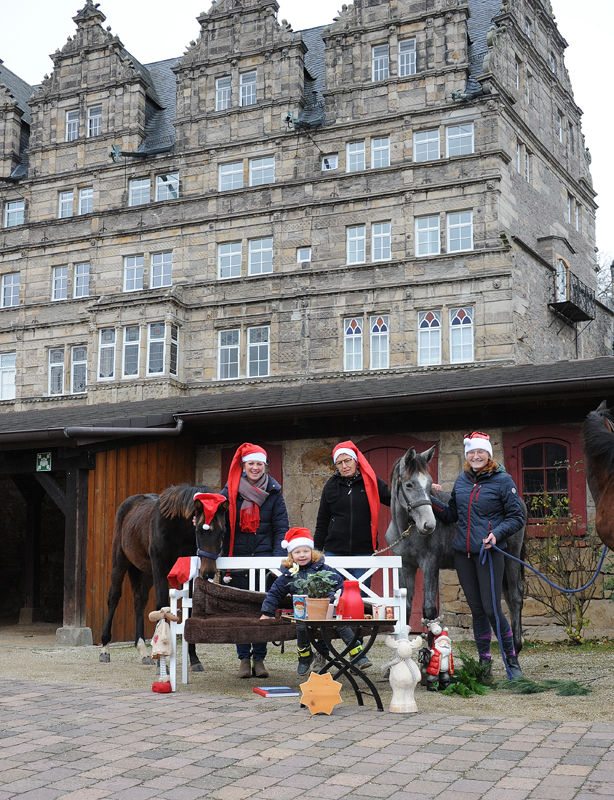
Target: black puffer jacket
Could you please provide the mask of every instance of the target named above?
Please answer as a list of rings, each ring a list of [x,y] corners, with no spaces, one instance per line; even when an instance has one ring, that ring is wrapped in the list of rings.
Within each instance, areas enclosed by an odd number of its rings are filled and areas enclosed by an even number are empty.
[[[314,545],[316,549],[342,555],[356,555],[371,554],[373,550],[370,509],[363,479],[359,472],[351,478],[343,478],[337,470],[326,483],[323,490],[315,528]],[[386,483],[377,478],[380,502],[390,507],[390,491]]]
[[[284,566],[281,567],[281,575],[275,580],[264,601],[262,607],[262,614],[274,617],[276,609],[280,607],[287,595],[297,594],[295,583],[296,579],[304,579],[310,574],[323,570],[327,570],[331,572],[336,580],[334,588],[329,592],[328,596],[329,600],[333,600],[335,592],[339,589],[343,589],[344,578],[334,568],[326,566],[323,557],[320,561],[309,564],[304,567],[299,567],[297,575],[292,575],[289,568]]]
[[[238,494],[234,545],[233,556],[277,556],[284,557],[288,553],[280,546],[289,528],[287,512],[280,484],[273,478],[269,476],[266,492],[270,494],[260,508],[260,523],[256,533],[245,532],[240,530],[240,508],[243,498]],[[226,521],[226,533],[223,549],[223,554],[228,555],[230,537],[229,532],[229,518],[227,514]],[[228,498],[228,490],[226,485],[220,493]]]

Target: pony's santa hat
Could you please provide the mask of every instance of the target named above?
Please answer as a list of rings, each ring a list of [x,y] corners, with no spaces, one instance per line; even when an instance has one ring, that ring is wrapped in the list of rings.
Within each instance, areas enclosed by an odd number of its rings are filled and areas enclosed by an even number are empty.
[[[314,542],[313,537],[309,529],[296,527],[289,529],[285,535],[284,539],[281,543],[281,547],[285,549],[290,553],[296,548],[301,546],[305,546],[314,549]]]
[[[373,549],[377,550],[377,529],[380,505],[379,491],[377,482],[377,478],[371,466],[365,457],[355,444],[351,441],[345,441],[338,444],[333,450],[333,462],[335,462],[340,455],[347,454],[357,462],[364,483],[370,510]]]
[[[484,433],[476,431],[466,435],[463,439],[465,456],[472,450],[482,449],[489,453],[489,454],[492,459],[493,453],[492,446],[490,442],[490,437]]]
[[[249,443],[243,443],[236,451],[233,457],[229,470],[227,484],[229,507],[230,539],[229,540],[229,556],[233,555],[237,511],[236,507],[239,484],[243,470],[243,463],[251,460],[264,462],[266,464],[268,459],[266,451],[262,447]]]
[[[194,501],[200,501],[203,507],[205,521],[203,525],[203,529],[208,530],[213,519],[219,507],[222,503],[227,502],[227,498],[223,495],[215,493],[196,493],[194,496]]]

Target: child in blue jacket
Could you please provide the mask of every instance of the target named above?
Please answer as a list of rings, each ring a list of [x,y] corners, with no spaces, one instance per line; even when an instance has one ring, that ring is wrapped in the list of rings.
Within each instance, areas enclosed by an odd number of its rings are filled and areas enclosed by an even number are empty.
[[[286,534],[281,546],[288,551],[288,556],[281,563],[282,567],[281,574],[276,580],[267,594],[262,606],[262,618],[270,618],[275,616],[276,609],[282,606],[285,596],[299,593],[295,585],[296,579],[304,579],[310,574],[324,570],[332,573],[336,583],[328,595],[329,601],[333,600],[336,591],[343,588],[343,577],[335,570],[325,565],[323,554],[313,548],[313,537],[307,528],[292,528]],[[297,649],[299,654],[297,673],[302,676],[307,674],[314,658],[305,625],[297,622]],[[341,625],[335,629],[346,645],[353,641],[354,634],[350,627]],[[355,660],[354,665],[363,670],[373,665],[365,655]],[[362,651],[362,645],[357,645],[349,654],[354,657]]]

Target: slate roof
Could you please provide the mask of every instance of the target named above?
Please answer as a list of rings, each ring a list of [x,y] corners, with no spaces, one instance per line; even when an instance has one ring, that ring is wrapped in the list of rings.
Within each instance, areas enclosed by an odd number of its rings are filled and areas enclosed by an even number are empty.
[[[470,42],[469,52],[470,72],[465,91],[468,93],[481,91],[481,86],[475,78],[476,75],[482,74],[482,65],[488,50],[486,39],[488,31],[492,23],[492,19],[500,13],[501,0],[469,0],[470,16],[468,23],[468,30]]]
[[[217,387],[199,395],[110,404],[0,414],[0,444],[5,433],[58,431],[67,426],[149,427],[172,424],[175,417],[182,417],[192,425],[230,422],[238,417],[247,420],[261,416],[281,416],[299,413],[303,417],[318,415],[325,410],[344,415],[367,410],[376,415],[394,406],[398,408],[441,407],[443,412],[452,406],[474,401],[497,405],[539,396],[553,403],[560,403],[576,394],[593,393],[597,402],[614,393],[614,357],[530,365],[461,368],[457,370],[440,370],[382,377],[352,377],[330,381],[311,381],[298,385],[250,388],[244,391],[224,391]]]
[[[30,109],[28,105],[28,101],[34,90],[34,86],[31,86],[1,63],[0,64],[0,84],[6,85],[17,101],[19,108],[23,111],[23,115],[22,119],[29,125],[31,121]]]
[[[325,88],[325,46],[322,36],[323,26],[300,31],[304,43],[308,49],[305,55],[305,66],[306,70],[304,94],[305,106],[299,118],[303,122],[313,126],[324,123],[324,103],[323,92]]]
[[[139,152],[148,152],[160,148],[173,146],[175,139],[175,129],[173,125],[176,108],[176,77],[171,69],[178,59],[169,59],[163,61],[155,62],[145,65],[161,106],[158,110],[153,108],[153,112],[147,120],[145,130],[146,137],[143,143],[139,148]]]

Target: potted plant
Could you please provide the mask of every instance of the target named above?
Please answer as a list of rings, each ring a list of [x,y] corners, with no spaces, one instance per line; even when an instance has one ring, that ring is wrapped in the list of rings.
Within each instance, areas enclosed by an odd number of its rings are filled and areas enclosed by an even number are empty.
[[[336,580],[334,574],[329,570],[323,569],[306,575],[308,577],[295,579],[295,587],[298,594],[303,594],[307,595],[306,606],[307,604],[307,618],[310,620],[325,620],[330,602],[328,595],[333,591],[336,585]]]

